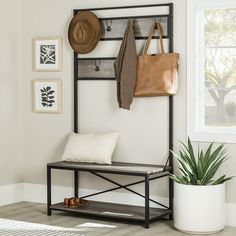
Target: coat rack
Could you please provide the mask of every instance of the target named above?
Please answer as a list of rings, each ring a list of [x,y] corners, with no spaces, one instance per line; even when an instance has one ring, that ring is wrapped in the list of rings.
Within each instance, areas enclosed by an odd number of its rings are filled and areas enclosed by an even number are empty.
[[[173,218],[173,181],[169,179],[169,205],[167,206],[150,198],[149,193],[149,182],[160,178],[167,177],[169,173],[173,173],[173,155],[171,151],[173,148],[173,96],[169,96],[168,125],[168,150],[169,148],[168,159],[165,165],[154,165],[114,162],[110,165],[106,166],[102,165],[67,163],[62,162],[50,163],[47,166],[47,197],[48,215],[51,215],[51,210],[57,210],[77,213],[82,214],[116,219],[125,220],[125,222],[142,222],[147,229],[149,226],[150,222],[157,220],[165,216],[169,216],[169,220]],[[91,206],[87,208],[69,209],[64,207],[63,203],[52,204],[51,195],[51,169],[57,169],[70,170],[74,172],[74,193],[75,197],[79,197],[79,172],[87,172],[112,183],[116,185],[116,187],[81,197],[87,198],[112,191],[122,188],[145,199],[145,207],[135,206],[130,206],[119,204],[115,204],[103,202],[91,202]],[[102,17],[98,16],[102,23],[103,27],[103,31],[101,41],[121,41],[125,30],[126,22],[129,18],[133,18],[137,19],[136,24],[136,40],[142,40],[147,39],[149,31],[146,27],[140,27],[143,25],[151,25],[150,22],[157,20],[162,23],[164,31],[164,38],[168,39],[168,44],[169,52],[173,52],[173,3],[164,4],[144,5],[88,9],[74,9],[74,15],[81,11],[93,11],[95,14],[99,11],[110,12],[110,16]],[[81,57],[76,53],[74,53],[74,132],[78,132],[78,81],[83,82],[82,80],[96,80],[100,79],[109,80],[115,79],[112,75],[113,63],[116,57]],[[141,177],[145,179],[124,185],[102,175],[103,173]],[[144,183],[145,189],[145,195],[141,194],[129,188],[131,186]],[[149,14],[149,10],[155,10],[155,8],[165,9],[162,13],[157,15],[153,14]],[[98,75],[102,72],[104,67],[106,67],[107,74],[98,78],[92,75]],[[149,203],[152,202],[163,208],[150,208]],[[135,14],[136,9],[142,9],[143,16]],[[121,16],[117,14],[117,10],[122,10],[122,13],[126,13],[126,16]],[[122,214],[129,209],[130,214]],[[90,69],[86,71],[88,63]],[[158,40],[158,35],[154,37]],[[119,31],[116,30],[119,25]],[[116,215],[117,211],[120,214]],[[87,76],[89,73],[91,77]]]

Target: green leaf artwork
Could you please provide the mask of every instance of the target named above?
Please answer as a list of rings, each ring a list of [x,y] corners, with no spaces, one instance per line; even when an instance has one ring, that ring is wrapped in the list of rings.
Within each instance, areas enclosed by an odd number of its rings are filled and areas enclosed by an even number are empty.
[[[41,90],[40,88],[41,94],[41,102],[42,106],[47,107],[52,107],[53,105],[54,102],[55,104],[55,95],[54,97],[55,91],[49,86],[45,87],[44,86]]]

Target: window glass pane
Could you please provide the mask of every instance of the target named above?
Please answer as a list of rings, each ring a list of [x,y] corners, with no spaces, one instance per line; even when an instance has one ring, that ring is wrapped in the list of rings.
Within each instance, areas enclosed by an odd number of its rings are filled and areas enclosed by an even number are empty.
[[[205,106],[205,126],[209,126],[236,127],[236,8],[224,8],[220,9],[205,9],[204,14],[204,18],[205,56],[205,96],[203,97]]]

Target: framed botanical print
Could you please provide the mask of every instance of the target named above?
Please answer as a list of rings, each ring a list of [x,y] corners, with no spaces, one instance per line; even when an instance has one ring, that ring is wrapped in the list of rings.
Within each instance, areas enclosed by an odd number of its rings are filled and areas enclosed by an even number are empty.
[[[47,79],[49,80],[41,79],[36,79],[38,80],[33,80],[33,110],[34,112],[55,113],[61,113],[62,111],[62,84],[61,80],[57,79]]]
[[[59,38],[37,38],[33,40],[33,52],[34,70],[37,71],[62,71],[62,66],[63,62],[62,53],[63,51],[62,46],[63,48],[62,38],[58,37]]]

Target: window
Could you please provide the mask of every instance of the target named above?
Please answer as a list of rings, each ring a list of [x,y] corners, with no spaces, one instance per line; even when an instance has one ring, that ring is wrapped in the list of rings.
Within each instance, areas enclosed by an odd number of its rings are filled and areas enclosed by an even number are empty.
[[[188,134],[193,140],[200,141],[236,142],[236,1],[228,0],[221,1],[217,0],[210,0],[206,1],[200,0],[188,0],[188,43],[187,47],[188,61],[188,74],[187,78],[188,88],[188,106],[187,110],[188,118]]]

